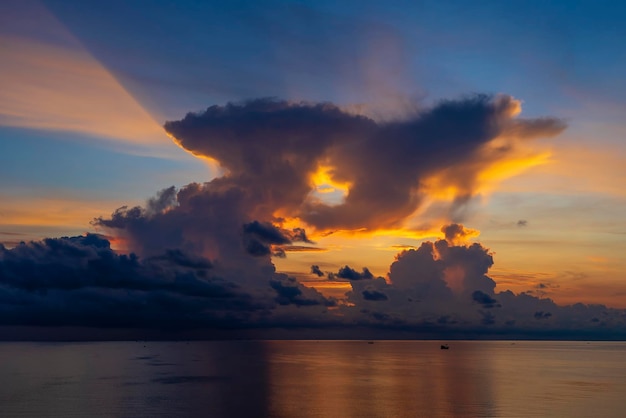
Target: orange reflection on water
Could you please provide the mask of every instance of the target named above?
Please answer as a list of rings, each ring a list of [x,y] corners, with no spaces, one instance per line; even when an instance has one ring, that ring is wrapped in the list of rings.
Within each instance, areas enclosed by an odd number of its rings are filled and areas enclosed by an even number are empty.
[[[489,416],[493,411],[493,390],[487,373],[474,373],[476,366],[464,363],[472,346],[458,346],[457,352],[440,350],[437,342],[415,342],[377,341],[372,344],[362,341],[336,341],[332,342],[296,341],[288,344],[268,342],[268,354],[272,360],[268,372],[271,387],[282,388],[281,392],[272,391],[272,397],[269,403],[273,416],[283,417],[296,416],[330,416],[353,417],[378,416],[408,417],[423,416]],[[333,350],[324,350],[325,345]]]

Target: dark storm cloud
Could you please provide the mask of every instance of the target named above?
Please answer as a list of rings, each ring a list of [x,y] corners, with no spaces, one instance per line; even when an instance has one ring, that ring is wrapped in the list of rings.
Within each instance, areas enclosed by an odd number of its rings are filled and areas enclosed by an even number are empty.
[[[254,297],[238,286],[213,275],[211,262],[199,256],[186,254],[179,250],[170,250],[161,255],[141,260],[133,254],[119,255],[112,251],[107,240],[97,235],[59,238],[21,244],[12,249],[0,248],[0,320],[3,324],[40,325],[82,325],[106,327],[133,326],[149,327],[192,326],[215,324],[220,318],[234,326],[242,324],[249,315],[268,309],[272,306],[261,298]]]
[[[263,223],[256,221],[244,225],[243,230],[245,234],[253,235],[261,241],[270,244],[290,244],[291,240],[281,231],[275,226],[267,222]]]
[[[228,328],[255,327],[265,322],[272,324],[272,315],[280,315],[279,305],[332,307],[336,302],[282,274],[267,271],[263,282],[260,272],[258,285],[244,286],[222,278],[215,270],[213,263],[199,255],[187,254],[180,250],[166,250],[163,254],[142,259],[133,254],[116,254],[110,247],[109,241],[98,235],[91,234],[84,236],[59,238],[21,244],[10,250],[0,245],[0,325],[88,326],[183,329],[191,327]]]
[[[493,298],[487,294],[480,291],[481,290],[477,290],[472,293],[472,300],[477,303],[481,305],[485,308],[489,309],[490,308],[499,307],[502,306],[498,304],[496,299]]]
[[[256,221],[244,225],[243,227],[245,247],[247,252],[251,255],[256,256],[264,256],[272,254],[271,245],[274,244],[288,244],[292,242],[276,227],[269,222],[263,223]],[[273,254],[282,258],[285,254],[284,251],[278,251]]]
[[[347,265],[340,268],[337,273],[329,273],[327,277],[331,280],[341,279],[350,280],[356,280],[373,279],[374,277],[367,267],[363,267],[362,272],[358,272]]]
[[[276,210],[281,209],[292,215],[296,213],[311,190],[309,175],[316,170],[319,162],[326,157],[328,150],[336,144],[351,137],[355,140],[367,135],[375,126],[374,122],[363,117],[348,115],[332,104],[298,105],[267,99],[249,101],[241,105],[212,106],[201,114],[188,114],[183,120],[165,123],[165,129],[176,138],[183,147],[196,154],[215,158],[227,171],[227,181],[246,191],[248,197],[255,207],[253,218],[270,219]]]
[[[547,319],[551,317],[552,315],[552,313],[548,312],[538,311],[534,313],[534,318],[537,319]]]
[[[271,248],[267,245],[256,239],[249,239],[245,246],[247,253],[253,256],[260,256],[258,257],[266,256],[272,254]],[[280,257],[284,255],[284,253],[279,252],[275,253]]]
[[[212,267],[212,263],[208,260],[200,256],[194,255],[189,255],[185,254],[180,250],[166,250],[164,256],[153,257],[152,260],[158,260],[169,261],[181,266],[186,267],[198,269],[208,269]]]
[[[324,275],[324,273],[323,273],[318,265],[312,265],[311,268],[311,273],[316,275],[319,277],[323,277]]]
[[[282,305],[287,305],[292,304],[296,306],[313,306],[318,305],[335,306],[335,301],[323,297],[313,289],[305,288],[298,283],[294,278],[290,278],[283,275],[282,280],[278,279],[270,281],[270,286],[277,292],[276,302]]]
[[[429,109],[425,109],[402,121],[381,122],[348,113],[332,104],[289,103],[284,101],[261,99],[238,104],[210,107],[204,113],[188,114],[184,119],[165,123],[165,128],[183,147],[196,154],[216,159],[227,172],[224,180],[244,190],[255,203],[253,218],[270,219],[275,211],[301,217],[307,223],[323,230],[338,228],[344,229],[396,227],[420,206],[422,181],[438,174],[441,182],[459,189],[453,207],[463,206],[472,197],[478,172],[496,161],[504,159],[515,153],[515,141],[538,136],[553,136],[564,129],[563,123],[557,119],[525,120],[514,119],[519,103],[507,96],[490,97],[481,95],[453,101],[444,101]],[[309,197],[312,187],[310,178],[320,165],[331,165],[334,180],[352,184],[343,204],[330,206]],[[501,134],[510,134],[508,146],[493,148],[484,146]]]
[[[0,247],[0,325],[71,326],[176,329],[202,328],[209,329],[322,329],[328,327],[358,327],[403,332],[433,332],[442,335],[493,335],[514,332],[529,336],[552,331],[574,335],[582,329],[594,335],[606,335],[625,326],[626,317],[623,311],[596,305],[557,306],[553,301],[523,293],[516,295],[509,291],[494,293],[489,278],[483,274],[490,267],[488,250],[478,244],[450,246],[445,240],[424,243],[419,249],[401,253],[391,270],[390,278],[398,280],[404,269],[413,274],[397,285],[380,278],[368,277],[350,281],[353,291],[348,294],[348,304],[339,304],[285,275],[261,269],[257,271],[257,284],[246,282],[239,284],[218,275],[220,262],[178,250],[166,250],[162,254],[144,258],[133,255],[116,254],[102,236],[92,235],[54,239],[22,244],[12,249]],[[454,289],[448,286],[447,270],[459,266],[466,274],[478,276],[482,282],[465,277],[464,286],[478,283],[483,290]],[[328,307],[337,310],[338,316],[328,312]],[[363,274],[350,269],[350,274]]]
[[[286,245],[296,241],[312,243],[307,237],[304,229],[300,228],[295,228],[292,230],[281,229],[268,222],[254,221],[243,226],[244,239],[246,250],[249,254],[257,256],[262,256],[270,254],[280,257],[285,257]],[[275,247],[272,252],[272,246],[281,246]]]
[[[519,104],[509,97],[479,96],[440,103],[399,122],[381,122],[348,113],[331,104],[311,104],[264,100],[210,107],[205,113],[187,115],[182,121],[166,123],[166,129],[190,152],[218,160],[226,174],[207,183],[165,188],[143,206],[118,208],[111,216],[96,218],[92,224],[124,243],[133,253],[125,255],[112,252],[108,241],[97,235],[46,240],[0,249],[0,324],[142,327],[284,328],[360,327],[406,331],[429,330],[443,333],[480,332],[504,332],[512,327],[529,333],[557,329],[576,331],[582,324],[606,330],[625,326],[624,312],[595,306],[558,307],[552,300],[527,294],[495,293],[495,282],[487,275],[494,262],[491,251],[479,243],[466,242],[478,234],[458,223],[443,226],[444,238],[399,253],[390,268],[387,278],[376,277],[365,267],[360,272],[346,265],[328,277],[350,281],[351,288],[344,301],[333,300],[275,270],[271,257],[284,257],[294,242],[312,243],[303,228],[286,228],[297,216],[319,230],[396,228],[417,209],[426,192],[422,183],[434,175],[442,186],[457,191],[449,212],[459,214],[474,195],[477,175],[491,164],[514,155],[519,141],[559,133],[564,125],[556,119],[526,120],[514,118]],[[313,197],[312,175],[320,166],[333,167],[329,174],[336,181],[352,185],[344,201],[332,207]],[[318,266],[312,266],[312,274],[324,275]]]
[[[361,272],[358,272],[347,265],[341,268],[340,268],[336,276],[343,279],[352,280],[372,279],[374,277],[367,267],[363,267]]]
[[[201,184],[191,183],[172,194],[168,188],[152,201],[168,203],[162,204],[147,203],[147,207],[119,208],[109,218],[101,217],[94,220],[94,225],[127,242],[127,246],[143,258],[147,258],[162,254],[166,249],[175,248],[187,254],[200,254],[212,263],[214,271],[222,277],[241,285],[248,284],[267,286],[268,281],[273,277],[274,269],[270,258],[275,244],[290,244],[293,238],[304,239],[303,232],[285,230],[271,223],[272,217],[265,221],[252,218],[253,204],[246,191],[227,179],[219,178],[209,183]],[[168,199],[158,199],[166,194]]]
[[[369,290],[365,289],[367,290],[362,291],[362,295],[365,300],[375,301],[379,301],[386,300],[388,299],[386,295],[383,293],[376,290]]]

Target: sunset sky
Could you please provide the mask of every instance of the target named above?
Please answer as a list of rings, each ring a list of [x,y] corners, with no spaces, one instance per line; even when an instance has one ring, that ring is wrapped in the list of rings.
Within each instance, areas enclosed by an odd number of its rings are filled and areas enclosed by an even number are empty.
[[[58,326],[124,328],[342,329],[353,328],[475,335],[551,333],[624,336],[626,325],[626,163],[626,51],[626,5],[621,2],[562,1],[482,2],[430,1],[136,1],[11,0],[0,2],[0,244],[0,312],[3,326]]]

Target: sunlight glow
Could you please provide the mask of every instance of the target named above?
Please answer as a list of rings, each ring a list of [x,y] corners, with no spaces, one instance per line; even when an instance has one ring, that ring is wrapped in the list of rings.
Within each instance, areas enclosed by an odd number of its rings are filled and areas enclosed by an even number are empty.
[[[479,174],[477,179],[480,185],[481,192],[486,193],[494,191],[497,185],[501,182],[509,178],[516,176],[533,167],[550,163],[551,152],[545,152],[537,154],[524,155],[501,161],[497,161]]]
[[[323,201],[328,204],[338,204],[342,202],[352,186],[350,182],[340,182],[333,178],[333,173],[334,167],[328,165],[320,164],[316,172],[311,175],[310,180],[312,188],[316,198]]]
[[[142,152],[157,156],[161,155],[171,157],[171,145],[163,129],[106,68],[101,65],[68,30],[45,7],[41,6],[29,11],[29,20],[0,18],[0,43],[2,51],[0,62],[0,78],[4,81],[0,90],[0,125],[23,128],[73,132],[112,140],[142,147]],[[25,28],[19,25],[28,25],[36,35],[25,35]]]
[[[61,225],[69,227],[79,227],[85,229],[89,229],[89,222],[94,218],[109,210],[112,212],[117,207],[122,206],[124,202],[100,201],[84,201],[75,199],[39,198],[26,198],[19,201],[12,199],[4,200],[0,205],[0,225],[54,226]],[[108,207],[112,209],[104,209]]]
[[[168,132],[164,132],[167,136],[176,146],[190,155],[201,160],[206,163],[209,168],[211,173],[211,177],[217,177],[221,176],[225,174],[225,169],[222,168],[218,160],[211,157],[196,153],[187,149],[183,147],[179,140]]]

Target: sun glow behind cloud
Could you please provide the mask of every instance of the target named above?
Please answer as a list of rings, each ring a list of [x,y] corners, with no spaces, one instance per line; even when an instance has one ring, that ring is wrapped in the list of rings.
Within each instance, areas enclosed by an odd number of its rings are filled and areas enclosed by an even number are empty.
[[[332,166],[321,164],[316,172],[311,175],[311,180],[314,193],[318,195],[325,195],[334,194],[339,195],[342,199],[349,191],[352,183],[345,181],[346,182],[337,181],[333,176],[334,169]],[[331,199],[323,199],[327,201]],[[331,202],[326,203],[332,203],[332,199]]]

